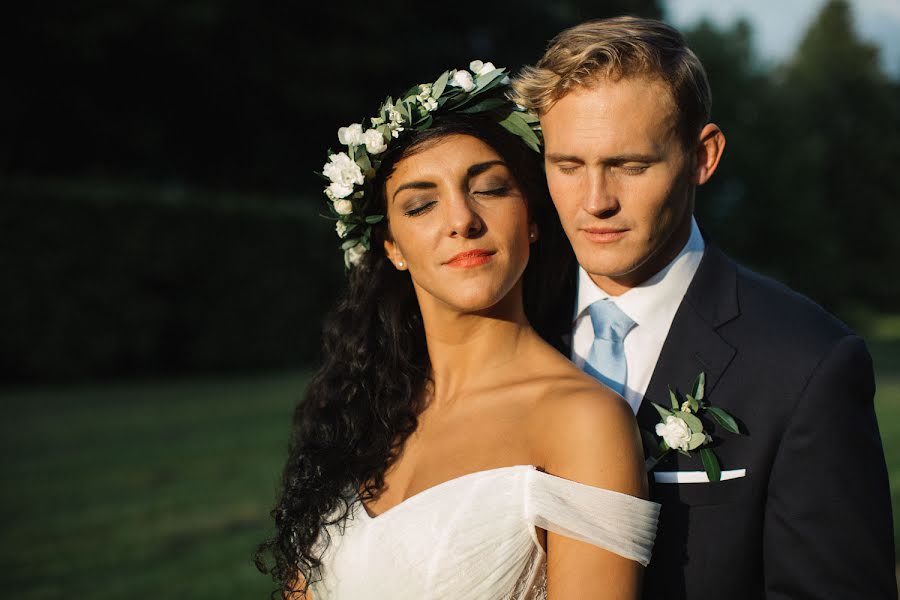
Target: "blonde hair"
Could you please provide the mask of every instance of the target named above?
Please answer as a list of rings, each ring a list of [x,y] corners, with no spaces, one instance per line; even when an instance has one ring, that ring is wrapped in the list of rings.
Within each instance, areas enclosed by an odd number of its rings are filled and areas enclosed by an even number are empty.
[[[710,118],[711,93],[704,68],[695,54],[689,49],[680,33],[669,25],[657,20],[624,16],[589,21],[565,30],[553,39],[544,55],[535,66],[526,66],[512,83],[514,101],[540,115],[573,89],[588,88],[601,78],[657,77],[669,87],[678,112],[678,130],[685,143],[691,143]]]

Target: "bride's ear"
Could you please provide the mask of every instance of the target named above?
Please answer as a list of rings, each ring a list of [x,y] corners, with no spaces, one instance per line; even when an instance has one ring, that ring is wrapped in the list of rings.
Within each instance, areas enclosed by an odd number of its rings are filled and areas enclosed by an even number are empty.
[[[408,266],[406,261],[403,256],[402,252],[394,241],[388,236],[383,243],[385,254],[398,270],[407,270]]]
[[[694,185],[701,185],[707,182],[717,168],[725,147],[725,135],[718,126],[709,122],[700,132],[698,143],[695,148],[694,165],[691,181]]]

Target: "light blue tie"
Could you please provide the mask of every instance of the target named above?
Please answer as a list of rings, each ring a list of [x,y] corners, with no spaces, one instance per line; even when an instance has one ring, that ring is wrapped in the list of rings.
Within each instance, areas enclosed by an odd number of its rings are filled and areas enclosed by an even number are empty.
[[[621,395],[624,395],[627,367],[624,349],[624,338],[637,325],[610,299],[602,299],[593,303],[588,307],[594,331],[594,340],[584,366],[583,370]]]

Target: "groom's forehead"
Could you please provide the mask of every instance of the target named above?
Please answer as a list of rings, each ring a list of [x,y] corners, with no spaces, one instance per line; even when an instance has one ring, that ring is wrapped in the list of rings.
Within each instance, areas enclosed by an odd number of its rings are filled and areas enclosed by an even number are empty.
[[[659,78],[634,77],[628,78],[598,80],[588,85],[573,89],[541,115],[542,130],[547,143],[609,142],[617,145],[637,142],[637,138],[653,138],[666,137],[677,129],[679,114],[668,85]]]

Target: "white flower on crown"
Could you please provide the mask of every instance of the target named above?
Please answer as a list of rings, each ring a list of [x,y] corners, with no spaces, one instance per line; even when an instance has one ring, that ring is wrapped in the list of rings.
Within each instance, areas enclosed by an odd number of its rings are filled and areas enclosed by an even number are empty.
[[[356,266],[362,259],[366,252],[365,247],[361,244],[357,244],[346,250],[345,251],[345,262],[349,265]]]
[[[468,71],[462,69],[455,72],[451,80],[451,84],[461,88],[466,92],[471,92],[476,86],[476,85],[472,76]]]
[[[362,136],[362,142],[364,143],[369,154],[379,154],[387,148],[383,135],[378,131],[374,129],[368,129]]]
[[[689,427],[685,421],[678,417],[670,415],[666,417],[665,423],[657,423],[655,429],[657,435],[662,437],[666,444],[671,448],[675,450],[681,449],[685,451],[689,450],[692,433]]]
[[[337,221],[335,229],[339,238],[343,239],[347,235],[348,227],[346,223],[342,221]]]
[[[437,100],[434,99],[431,94],[432,90],[432,86],[429,84],[420,84],[420,93],[416,96],[416,100],[429,112],[436,110],[439,106]]]
[[[351,194],[353,190],[353,186],[348,184],[333,182],[326,189],[326,195],[335,200],[344,198]]]
[[[327,188],[335,198],[345,198],[353,192],[353,184],[364,184],[364,176],[358,164],[350,158],[347,154],[341,153],[332,154],[329,158],[329,162],[324,165],[322,174],[332,182]]]
[[[469,67],[471,71],[477,75],[484,75],[496,69],[492,62],[485,63],[480,60],[475,60],[470,63]]]
[[[333,202],[333,206],[335,210],[339,215],[346,216],[352,214],[353,210],[353,205],[351,201],[343,199],[338,199]]]
[[[362,143],[363,135],[362,124],[353,124],[347,127],[341,127],[338,131],[338,138],[341,144],[348,145],[346,146],[354,145],[358,146]]]
[[[397,138],[400,132],[404,131],[402,115],[395,108],[390,108],[388,111],[388,125],[391,131],[392,137]]]

